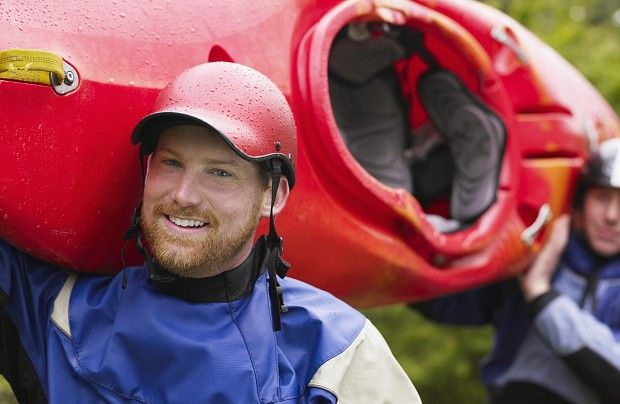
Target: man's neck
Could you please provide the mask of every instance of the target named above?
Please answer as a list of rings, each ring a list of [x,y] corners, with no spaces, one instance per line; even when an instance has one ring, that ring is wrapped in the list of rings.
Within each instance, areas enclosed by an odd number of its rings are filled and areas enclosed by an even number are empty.
[[[216,275],[202,278],[187,278],[176,275],[155,263],[149,268],[150,280],[158,286],[162,292],[190,302],[200,303],[215,302],[224,302],[237,300],[250,294],[258,277],[265,271],[264,261],[266,250],[265,237],[260,237],[243,262],[239,265]]]

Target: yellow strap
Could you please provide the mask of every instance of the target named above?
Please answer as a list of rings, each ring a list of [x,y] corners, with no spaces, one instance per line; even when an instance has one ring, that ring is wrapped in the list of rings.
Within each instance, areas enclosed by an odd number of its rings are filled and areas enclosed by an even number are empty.
[[[0,79],[13,80],[40,84],[53,85],[50,73],[54,74],[60,84],[64,78],[63,58],[50,52],[31,49],[9,49],[0,52]]]

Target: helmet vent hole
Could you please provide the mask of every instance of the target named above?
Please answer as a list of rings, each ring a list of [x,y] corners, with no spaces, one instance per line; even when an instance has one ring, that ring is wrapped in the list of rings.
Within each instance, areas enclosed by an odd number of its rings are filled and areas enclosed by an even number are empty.
[[[210,50],[208,58],[208,62],[215,62],[219,61],[228,62],[234,62],[234,60],[233,59],[225,49],[218,45],[214,45]]]

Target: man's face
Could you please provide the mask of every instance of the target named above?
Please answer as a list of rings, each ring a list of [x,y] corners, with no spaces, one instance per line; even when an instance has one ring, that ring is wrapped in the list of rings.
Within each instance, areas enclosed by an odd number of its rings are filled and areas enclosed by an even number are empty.
[[[610,256],[620,253],[620,190],[610,188],[596,187],[592,187],[586,193],[584,200],[583,209],[581,213],[581,223],[585,237],[592,249],[597,253],[604,256]]]
[[[247,161],[238,156],[219,136],[211,134],[208,129],[196,126],[177,126],[165,130],[161,133],[157,148],[150,159],[145,185],[141,220],[145,235],[156,261],[170,271],[186,277],[201,277],[212,276],[235,267],[243,262],[251,250],[253,238],[259,218],[265,210],[264,204],[270,201],[267,185],[258,165]]]

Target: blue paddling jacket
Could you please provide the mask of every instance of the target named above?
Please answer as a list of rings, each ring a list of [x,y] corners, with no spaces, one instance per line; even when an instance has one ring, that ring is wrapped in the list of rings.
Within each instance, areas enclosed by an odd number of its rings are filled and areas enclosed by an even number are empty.
[[[0,240],[0,295],[3,311],[1,326],[0,369],[12,386],[17,398],[22,402],[83,403],[110,402],[169,403],[419,403],[419,395],[374,326],[358,312],[329,294],[297,280],[287,278],[281,281],[288,312],[283,314],[281,332],[273,331],[267,279],[260,257],[264,249],[260,242],[240,267],[210,278],[180,281],[172,285],[162,286],[150,281],[146,267],[127,268],[127,286],[122,288],[122,276],[93,276],[73,274],[51,266],[21,252]]]
[[[587,246],[581,235],[573,232],[553,278],[553,290],[526,304],[516,280],[505,281],[478,289],[412,306],[431,319],[445,323],[473,325],[492,323],[496,330],[492,353],[483,362],[482,373],[483,381],[490,392],[503,394],[495,401],[503,403],[514,402],[516,394],[537,394],[534,402],[587,404],[592,403],[620,403],[620,257],[605,258],[595,255]]]

